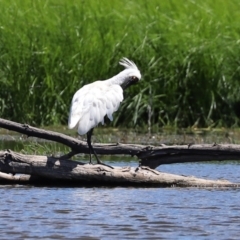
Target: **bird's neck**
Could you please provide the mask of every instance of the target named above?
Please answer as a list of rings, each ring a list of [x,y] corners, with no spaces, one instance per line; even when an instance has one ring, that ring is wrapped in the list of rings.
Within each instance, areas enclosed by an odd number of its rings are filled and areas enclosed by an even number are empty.
[[[105,81],[107,81],[111,84],[116,84],[121,86],[123,84],[126,77],[126,75],[124,71],[121,72],[113,77],[107,80]]]

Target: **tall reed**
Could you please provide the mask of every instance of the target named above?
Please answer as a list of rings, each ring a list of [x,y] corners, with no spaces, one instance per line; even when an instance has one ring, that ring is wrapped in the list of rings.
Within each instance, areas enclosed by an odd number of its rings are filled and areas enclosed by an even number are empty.
[[[0,22],[0,109],[1,117],[37,125],[66,124],[71,99],[75,91],[83,85],[96,80],[109,78],[119,72],[121,68],[118,64],[119,59],[124,56],[134,60],[141,70],[143,78],[139,85],[133,87],[126,92],[124,101],[119,110],[115,115],[114,126],[145,126],[149,124],[159,127],[168,125],[180,127],[195,126],[203,127],[214,126],[238,126],[240,111],[240,79],[240,28],[239,1],[212,0],[204,1],[191,0],[151,1],[141,0],[137,1],[123,0],[80,1],[68,0],[42,0],[8,1],[0,0],[1,11]]]

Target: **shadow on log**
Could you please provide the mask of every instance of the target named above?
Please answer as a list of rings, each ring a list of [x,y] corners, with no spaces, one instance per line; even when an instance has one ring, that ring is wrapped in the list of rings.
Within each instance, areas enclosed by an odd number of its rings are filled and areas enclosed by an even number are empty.
[[[159,172],[153,169],[162,164],[181,163],[188,162],[232,160],[240,160],[240,145],[221,145],[213,144],[191,145],[182,145],[170,146],[162,145],[157,147],[131,144],[94,144],[93,146],[97,154],[119,154],[135,156],[139,157],[139,167],[135,168],[131,167],[127,167],[123,168],[119,167],[110,168],[105,166],[84,164],[80,162],[70,160],[68,159],[79,153],[90,153],[86,142],[85,142],[66,135],[29,126],[29,125],[17,123],[0,118],[0,127],[21,133],[31,137],[36,137],[61,143],[69,147],[72,151],[58,158],[45,156],[25,155],[13,152],[11,150],[5,151],[0,151],[0,182],[6,181],[15,182],[34,182],[61,183],[73,182],[79,184],[104,185],[117,185],[160,186],[167,187],[171,186],[186,187],[196,186],[201,187],[238,187],[238,185],[227,181],[221,180],[216,181],[201,179],[193,177],[181,176]],[[25,174],[20,176],[17,174]]]

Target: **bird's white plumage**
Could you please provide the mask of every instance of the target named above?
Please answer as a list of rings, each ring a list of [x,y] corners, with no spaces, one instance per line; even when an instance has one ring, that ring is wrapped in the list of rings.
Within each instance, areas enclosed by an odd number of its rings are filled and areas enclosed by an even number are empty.
[[[68,126],[71,129],[75,127],[78,123],[78,132],[81,136],[86,133],[100,123],[104,124],[104,117],[107,115],[110,120],[113,121],[113,113],[118,110],[119,106],[123,99],[123,90],[121,86],[125,81],[129,80],[129,76],[136,75],[140,80],[141,75],[136,65],[131,61],[124,57],[119,63],[126,68],[126,69],[110,79],[102,81],[97,81],[86,85],[79,89],[74,95],[72,101],[69,115]]]
[[[120,104],[123,99],[123,90],[119,85],[101,84],[105,81],[98,81],[93,83],[86,85],[77,91],[74,96],[72,102],[70,110],[69,121],[68,125],[70,129],[75,127],[78,122],[78,134],[82,135],[88,132],[92,128],[96,126],[101,122],[104,124],[104,116],[107,115],[110,120],[113,120],[112,114],[118,110]]]

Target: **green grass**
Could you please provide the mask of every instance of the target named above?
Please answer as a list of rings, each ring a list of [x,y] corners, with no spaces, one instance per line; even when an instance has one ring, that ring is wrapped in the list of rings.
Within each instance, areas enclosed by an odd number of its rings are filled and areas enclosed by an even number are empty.
[[[116,114],[112,126],[134,126],[143,127],[151,124],[155,129],[164,126],[186,127],[191,126],[203,127],[230,126],[239,126],[240,104],[240,17],[239,13],[240,5],[239,0],[207,0],[203,1],[193,0],[165,0],[161,1],[99,0],[76,1],[72,0],[30,0],[20,1],[10,0],[6,1],[0,0],[1,13],[0,22],[0,117],[36,125],[66,124],[71,100],[74,92],[84,84],[100,79],[105,79],[117,74],[122,68],[117,64],[121,57],[125,56],[135,61],[144,76],[141,82],[127,91],[125,100]]]

